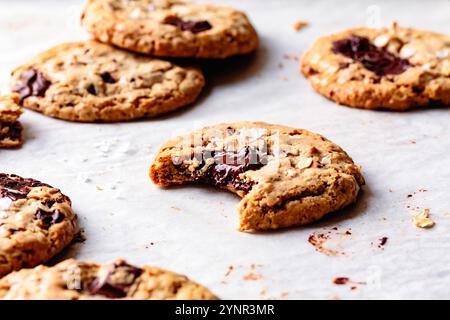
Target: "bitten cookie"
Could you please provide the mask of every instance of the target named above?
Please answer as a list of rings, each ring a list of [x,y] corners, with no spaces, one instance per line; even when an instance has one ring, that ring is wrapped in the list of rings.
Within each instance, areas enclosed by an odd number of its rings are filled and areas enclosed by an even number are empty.
[[[25,179],[15,175],[11,175],[0,173],[0,277],[12,271],[35,266],[47,261],[59,252],[71,242],[77,230],[76,217],[72,210],[70,199],[58,190],[44,183],[31,179]]]
[[[239,122],[241,123],[224,124],[208,127],[170,141],[161,148],[150,168],[150,177],[155,184],[164,187],[194,182],[207,184],[226,189],[239,195],[242,199],[238,207],[241,231],[273,229],[306,224],[319,219],[328,213],[342,208],[354,202],[364,181],[359,169],[352,160],[340,147],[319,135],[305,130],[258,122]]]
[[[39,55],[26,64],[12,71],[11,89],[20,95],[20,102],[24,107],[38,111],[53,117],[74,121],[92,122],[96,121],[113,122],[157,115],[175,110],[191,103],[198,97],[204,84],[204,78],[200,70],[192,68],[183,68],[166,61],[140,56],[94,41],[77,43],[68,43],[57,46]]]
[[[23,137],[22,133],[23,129],[21,124],[18,119],[22,113],[22,108],[18,104],[19,99],[18,95],[12,95],[10,96],[6,96],[0,97],[0,148],[13,148],[21,146],[23,143]]]
[[[154,267],[146,266],[141,268],[130,265],[125,260],[117,260],[112,263],[101,265],[93,263],[83,263],[70,259],[62,262],[52,267],[40,266],[33,269],[24,269],[10,274],[0,280],[0,299],[29,299],[48,300],[53,299],[68,300],[91,299],[127,299],[146,300],[150,299],[165,300],[211,300],[216,298],[208,289],[191,281],[187,277]]]
[[[433,105],[450,105],[450,36],[433,32],[398,27],[395,23],[391,28],[375,29],[364,28],[352,29],[318,39],[308,51],[302,56],[301,71],[310,81],[315,90],[335,102],[353,107],[371,109],[382,108],[396,110],[404,110],[414,107],[423,107]]]
[[[184,1],[174,0],[138,0],[134,1],[118,0],[89,0],[81,18],[82,25],[100,41],[138,52],[158,56],[210,58],[224,58],[236,55],[246,54],[256,49],[258,45],[258,38],[255,30],[244,13],[231,8],[221,6],[205,4],[196,4]]]

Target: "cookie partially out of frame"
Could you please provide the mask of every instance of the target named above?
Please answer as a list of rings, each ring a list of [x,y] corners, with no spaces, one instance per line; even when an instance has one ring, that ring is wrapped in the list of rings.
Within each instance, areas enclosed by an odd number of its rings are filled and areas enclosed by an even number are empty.
[[[348,155],[338,146],[320,135],[304,130],[258,122],[240,122],[238,123],[222,124],[204,128],[187,135],[178,137],[166,143],[160,150],[150,168],[150,177],[155,184],[165,187],[190,183],[203,183],[226,189],[242,197],[238,209],[240,216],[240,231],[274,229],[305,224],[318,220],[328,213],[338,210],[354,202],[364,181],[359,169]]]
[[[258,47],[258,38],[255,30],[244,13],[228,7],[208,4],[198,4],[185,1],[173,0],[137,0],[133,1],[121,0],[89,0],[81,18],[82,25],[100,41],[118,46],[133,51],[156,56],[211,58],[222,58],[249,53]]]
[[[52,267],[40,266],[33,269],[24,269],[10,274],[0,280],[0,299],[22,299],[51,300],[55,299],[66,300],[107,299],[166,300],[208,300],[217,299],[209,290],[183,276],[151,266],[136,267],[129,264],[124,260],[119,260],[106,264],[84,263],[70,259],[62,262]]]
[[[204,78],[201,72],[194,68],[184,68],[167,61],[136,55],[95,41],[61,44],[39,55],[12,72],[11,89],[20,95],[20,102],[24,107],[41,112],[49,116],[74,121],[93,122],[98,121],[109,122],[129,120],[145,117],[155,116],[175,110],[190,104],[195,101],[204,85]]]
[[[395,110],[406,110],[413,107],[423,107],[450,104],[450,36],[433,32],[399,27],[395,24],[390,28],[375,29],[367,28],[352,29],[320,38],[312,46],[302,57],[301,68],[302,73],[307,77],[316,91],[335,102],[353,107],[371,109],[381,108]]]
[[[0,173],[0,277],[12,271],[36,266],[49,260],[71,242],[77,230],[76,216],[72,210],[70,199],[59,190],[37,180],[22,178],[16,175]]]
[[[22,135],[23,128],[21,124],[18,120],[22,112],[22,108],[18,104],[19,99],[18,95],[12,95],[0,97],[0,148],[15,148],[21,146],[23,143],[23,133]]]

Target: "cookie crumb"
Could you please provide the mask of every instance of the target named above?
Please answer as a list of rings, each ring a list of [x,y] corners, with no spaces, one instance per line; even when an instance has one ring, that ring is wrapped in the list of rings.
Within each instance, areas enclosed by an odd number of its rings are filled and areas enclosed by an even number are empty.
[[[251,272],[243,276],[243,280],[249,281],[253,281],[260,280],[262,277],[262,275],[255,273]]]
[[[430,218],[429,217],[430,210],[428,208],[424,208],[422,212],[414,216],[412,220],[415,226],[421,228],[430,228],[434,226],[435,222]]]
[[[299,57],[295,55],[288,54],[284,54],[283,58],[287,60],[288,60],[292,61],[297,62],[299,61]]]
[[[298,32],[299,31],[306,27],[307,25],[308,27],[308,22],[307,22],[303,20],[297,20],[293,25],[293,29]]]
[[[229,265],[228,268],[227,272],[225,273],[225,277],[228,277],[234,269],[233,265]]]

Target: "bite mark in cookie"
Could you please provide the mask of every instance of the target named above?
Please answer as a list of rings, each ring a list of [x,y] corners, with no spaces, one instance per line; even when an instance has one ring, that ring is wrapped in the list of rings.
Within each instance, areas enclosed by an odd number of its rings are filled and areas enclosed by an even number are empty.
[[[49,260],[71,242],[77,230],[76,217],[71,208],[71,200],[58,190],[40,181],[11,174],[0,173],[0,200],[2,204],[0,208],[0,277],[12,271],[27,267],[33,267]]]
[[[355,201],[358,193],[364,181],[359,169],[342,149],[319,135],[303,130],[263,123],[244,122],[207,127],[169,141],[161,148],[150,169],[150,177],[155,184],[166,187],[188,183],[205,183],[229,190],[242,197],[239,207],[241,231],[274,229],[304,224],[317,220],[329,212],[335,211]]]

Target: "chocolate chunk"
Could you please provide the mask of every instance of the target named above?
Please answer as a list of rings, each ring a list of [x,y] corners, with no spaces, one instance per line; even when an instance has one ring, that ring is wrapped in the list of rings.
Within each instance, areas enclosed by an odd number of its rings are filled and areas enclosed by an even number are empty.
[[[100,76],[102,79],[104,83],[110,83],[108,84],[116,83],[116,81],[109,72],[104,72],[100,74]]]
[[[0,141],[5,139],[16,140],[20,140],[22,136],[22,125],[17,121],[15,122],[0,122]]]
[[[100,278],[99,277],[95,278],[91,285],[86,287],[85,290],[93,295],[101,295],[106,297],[115,299],[120,298],[126,297],[129,290],[136,280],[142,273],[142,269],[132,266],[124,262],[118,264],[114,263],[112,270],[110,270],[106,277]]]
[[[199,33],[208,30],[212,28],[211,24],[207,21],[206,20],[198,21],[191,21],[189,20],[185,21],[178,17],[174,16],[169,16],[164,19],[163,23],[165,24],[169,24],[175,26],[184,31],[189,31],[193,33]]]
[[[43,186],[50,187],[50,186],[39,181],[32,179],[25,179],[15,175],[9,175],[2,173],[0,175],[0,198],[8,197],[13,201],[20,199],[26,198],[31,188]]]
[[[267,164],[267,155],[264,153],[253,148],[246,147],[237,153],[222,151],[211,151],[213,152],[203,154],[204,161],[209,158],[214,158],[214,163],[208,167],[206,171],[196,176],[197,181],[221,187],[231,186],[246,193],[250,191],[253,186],[251,183],[243,181],[239,176],[240,174],[250,170],[256,170]]]
[[[377,246],[382,247],[387,243],[388,240],[388,237],[383,237],[379,239],[379,245]]]
[[[402,73],[412,66],[409,61],[396,56],[385,49],[381,49],[370,43],[369,38],[353,35],[349,38],[340,40],[333,42],[332,47],[332,52],[343,55],[363,64],[365,68],[373,72],[379,76],[384,76],[390,74],[397,75]]]
[[[22,72],[20,76],[19,80],[14,86],[12,90],[20,95],[20,104],[27,98],[31,96],[38,96],[43,97],[48,88],[52,83],[40,72],[34,68],[30,68]]]
[[[87,88],[87,90],[90,94],[95,95],[97,94],[95,87],[93,84],[90,84]]]
[[[52,225],[57,223],[62,222],[65,216],[57,209],[53,211],[48,212],[44,210],[39,208],[34,216],[38,219],[42,221],[43,225],[47,228],[48,228]]]

